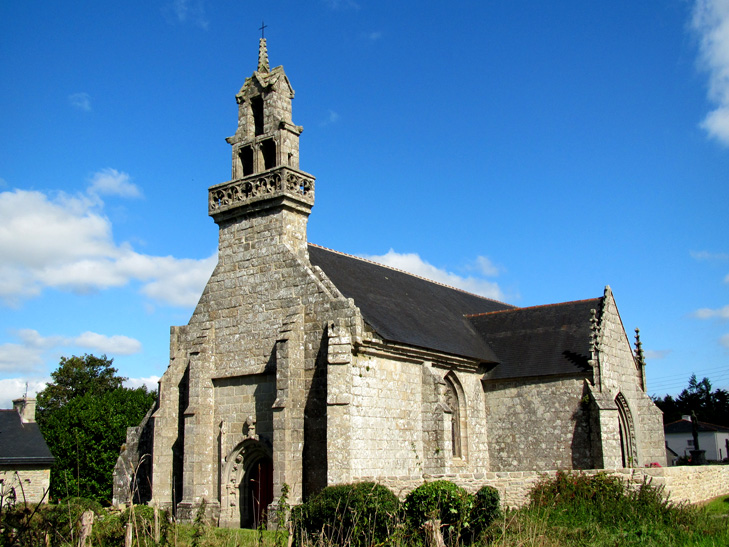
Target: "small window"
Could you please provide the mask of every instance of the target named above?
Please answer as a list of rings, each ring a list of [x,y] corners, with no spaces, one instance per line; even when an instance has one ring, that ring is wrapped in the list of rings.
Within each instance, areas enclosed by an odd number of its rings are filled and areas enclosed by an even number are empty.
[[[253,166],[253,149],[249,146],[241,148],[239,154],[241,162],[242,168],[243,176],[247,176],[253,174],[254,169]]]
[[[260,96],[256,96],[251,98],[251,105],[254,122],[255,136],[263,135],[264,131],[264,107],[263,98]]]
[[[264,169],[270,169],[276,166],[276,145],[273,139],[267,139],[261,143],[261,152],[263,157],[264,163]]]

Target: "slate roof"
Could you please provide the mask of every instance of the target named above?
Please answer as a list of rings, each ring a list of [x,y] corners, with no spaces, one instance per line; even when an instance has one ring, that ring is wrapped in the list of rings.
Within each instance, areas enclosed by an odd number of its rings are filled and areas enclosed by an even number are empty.
[[[664,430],[665,434],[682,434],[686,433],[691,434],[693,431],[693,426],[691,421],[682,419],[665,425]],[[726,427],[699,421],[698,424],[698,432],[725,432],[729,433],[729,427]]]
[[[19,413],[15,410],[0,410],[0,465],[14,465],[23,466],[31,465],[38,466],[51,466],[55,461],[36,423],[22,423]]]
[[[502,311],[471,316],[470,319],[477,331],[501,359],[500,364],[487,374],[487,379],[498,379],[583,373],[590,370],[590,322],[592,309],[600,310],[601,298],[586,300]]]
[[[383,339],[475,359],[496,365],[486,376],[493,379],[581,373],[589,370],[590,310],[600,308],[601,298],[583,301],[529,308],[520,308],[450,287],[363,259],[309,244],[310,263],[320,267],[345,297],[352,298],[366,321]]]
[[[359,258],[309,244],[309,255],[311,263],[320,267],[345,297],[353,298],[367,322],[383,339],[497,363],[498,358],[478,334],[465,316],[469,314],[514,308],[513,306],[446,286],[391,268]]]

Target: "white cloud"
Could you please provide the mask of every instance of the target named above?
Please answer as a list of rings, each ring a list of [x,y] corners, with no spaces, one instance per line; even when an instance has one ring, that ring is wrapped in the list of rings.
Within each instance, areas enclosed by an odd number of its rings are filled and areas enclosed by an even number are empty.
[[[704,308],[700,309],[693,313],[693,317],[700,319],[711,319],[715,318],[723,320],[729,320],[729,305],[716,309]]]
[[[71,340],[69,345],[79,346],[105,354],[124,355],[128,355],[137,353],[141,351],[142,345],[138,340],[122,335],[107,336],[92,332],[86,331],[77,337]]]
[[[359,9],[360,5],[353,0],[324,0],[325,4],[330,8],[335,10],[344,9]]]
[[[46,384],[50,381],[50,378],[11,378],[0,380],[0,409],[8,409],[12,408],[12,400],[19,398],[26,394],[30,397],[34,396],[40,391],[45,388]]]
[[[501,268],[493,263],[488,257],[482,256],[478,256],[475,262],[475,268],[483,275],[493,277],[497,276],[501,273]]]
[[[383,34],[381,31],[374,31],[367,34],[367,38],[372,41],[376,41],[382,38]]]
[[[157,302],[175,306],[191,306],[196,303],[216,262],[216,255],[200,260],[153,256],[137,253],[127,244],[117,245],[113,239],[111,222],[102,214],[103,204],[100,195],[135,197],[140,195],[138,188],[131,183],[127,174],[106,168],[92,177],[86,194],[71,196],[59,193],[54,199],[41,192],[20,190],[0,192],[0,300],[7,305],[18,306],[24,299],[39,296],[45,287],[81,293],[125,286],[133,282],[141,282],[140,291]]]
[[[671,350],[648,350],[643,353],[646,360],[657,360],[666,358],[671,352]]]
[[[115,335],[109,336],[88,331],[84,332],[77,336],[63,336],[59,335],[43,336],[37,331],[32,329],[21,329],[12,333],[18,342],[0,344],[0,372],[14,372],[31,373],[38,370],[44,362],[52,358],[56,358],[62,353],[61,348],[76,348],[82,353],[103,353],[113,355],[128,355],[139,353],[142,349],[142,345],[138,340],[122,335]]]
[[[88,112],[92,110],[91,103],[91,99],[89,94],[84,92],[80,92],[78,93],[74,93],[68,96],[69,103],[74,107],[80,110]]]
[[[158,388],[159,376],[149,376],[151,377],[131,378],[124,382],[124,386],[131,389],[135,389],[145,385],[149,391],[156,391]]]
[[[130,182],[130,178],[128,174],[111,168],[106,168],[94,174],[91,179],[91,185],[87,191],[93,195],[114,195],[131,198],[140,197],[141,193],[138,187]]]
[[[729,254],[725,253],[714,253],[707,251],[690,251],[690,256],[696,260],[703,261],[711,261],[715,260],[722,261],[729,260]]]
[[[205,14],[205,9],[204,0],[173,0],[171,4],[171,8],[178,22],[183,23],[191,22],[205,30],[209,29],[209,22]]]
[[[726,334],[720,337],[719,341],[721,345],[729,349],[729,333]]]
[[[332,124],[338,122],[340,117],[338,113],[332,110],[328,110],[327,116],[324,120],[320,122],[319,126],[324,126]]]
[[[370,256],[362,255],[366,259],[420,276],[434,281],[493,299],[503,300],[504,296],[498,285],[493,282],[475,277],[464,277],[436,267],[425,261],[416,253],[408,253],[402,254],[390,249],[387,254]]]
[[[697,0],[694,5],[692,24],[693,29],[697,32],[700,42],[700,61],[703,68],[709,73],[709,99],[717,105],[715,110],[709,113],[702,123],[702,127],[713,137],[717,139],[725,145],[729,146],[729,3],[725,0]]]

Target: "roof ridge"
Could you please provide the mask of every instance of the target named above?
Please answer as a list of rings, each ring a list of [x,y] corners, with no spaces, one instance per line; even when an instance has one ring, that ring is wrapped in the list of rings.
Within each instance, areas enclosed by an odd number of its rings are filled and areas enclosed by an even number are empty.
[[[725,426],[708,422],[697,420],[700,426],[701,425],[705,425],[729,430],[729,426]],[[666,426],[682,422],[692,423],[692,420],[687,420],[682,418],[680,419],[665,425]]]
[[[585,302],[594,301],[599,301],[602,297],[597,297],[595,298],[583,299],[571,301],[547,304],[523,307],[515,307],[511,309],[502,310],[498,310],[490,312],[486,312],[475,314],[468,314],[465,316],[469,318],[500,313],[514,312],[518,311],[535,309],[540,308],[552,307]]]
[[[308,245],[344,256],[372,264],[417,278],[437,285],[490,301],[508,306],[513,306],[513,309],[521,309],[508,303],[471,292],[415,274],[365,258],[336,250],[309,242],[307,242]]]

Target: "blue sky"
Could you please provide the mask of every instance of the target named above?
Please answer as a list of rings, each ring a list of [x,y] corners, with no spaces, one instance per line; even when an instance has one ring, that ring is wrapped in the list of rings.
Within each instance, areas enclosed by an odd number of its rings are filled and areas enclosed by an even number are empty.
[[[0,2],[0,405],[41,386],[63,354],[106,353],[132,385],[155,382],[168,365],[169,325],[185,325],[216,259],[217,227],[207,215],[207,187],[230,179],[230,146],[223,140],[237,128],[235,94],[256,66],[260,21],[265,20],[271,66],[283,64],[296,92],[294,122],[306,127],[301,139],[301,168],[317,177],[317,199],[309,224],[309,241],[338,250],[371,258],[523,307],[600,296],[606,284],[613,288],[628,335],[638,325],[648,357],[648,391],[657,394],[680,392],[692,372],[710,378],[717,387],[729,387],[729,4],[726,0],[616,2],[394,2],[355,0],[266,1],[165,0],[148,2]]]

